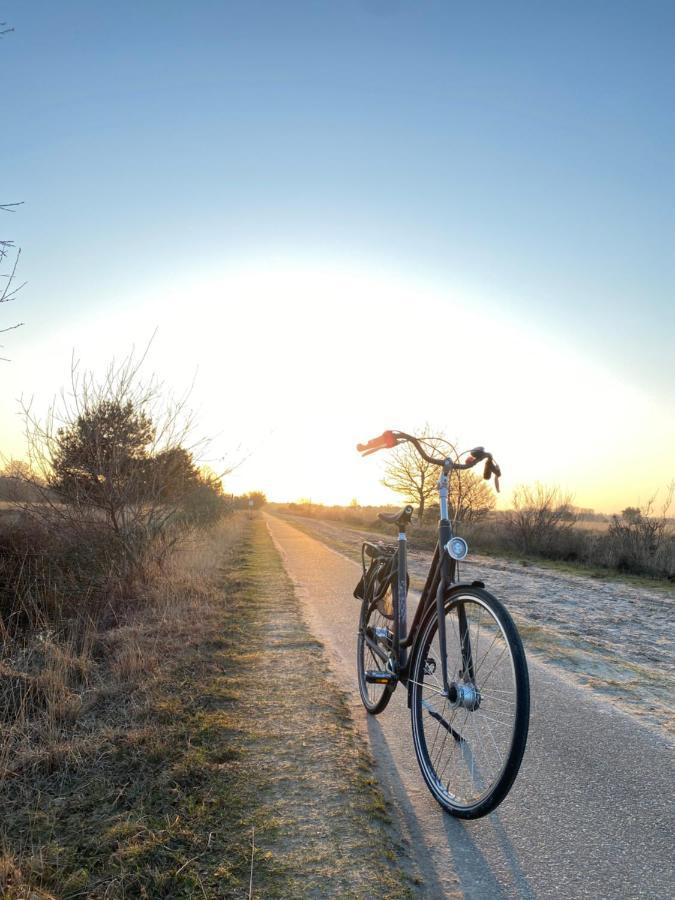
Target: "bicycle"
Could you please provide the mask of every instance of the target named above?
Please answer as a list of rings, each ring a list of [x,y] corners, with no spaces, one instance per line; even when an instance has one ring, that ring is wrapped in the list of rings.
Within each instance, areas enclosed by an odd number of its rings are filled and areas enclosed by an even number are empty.
[[[494,478],[497,491],[501,472],[492,455],[480,446],[453,459],[433,456],[421,446],[426,441],[399,431],[386,431],[379,437],[357,447],[363,456],[410,441],[424,460],[440,468],[438,539],[427,578],[409,632],[407,626],[408,571],[406,530],[412,519],[412,505],[392,515],[380,514],[379,519],[399,528],[396,546],[363,542],[362,550],[363,575],[353,594],[362,600],[358,634],[357,659],[359,690],[367,712],[374,715],[383,712],[399,682],[407,688],[415,752],[425,782],[438,803],[453,816],[469,819],[485,816],[505,799],[518,773],[526,745],[529,723],[529,676],[522,642],[511,616],[501,602],[486,590],[483,582],[459,583],[458,564],[468,555],[467,541],[454,534],[447,509],[451,471],[471,469],[484,459],[484,479]]]

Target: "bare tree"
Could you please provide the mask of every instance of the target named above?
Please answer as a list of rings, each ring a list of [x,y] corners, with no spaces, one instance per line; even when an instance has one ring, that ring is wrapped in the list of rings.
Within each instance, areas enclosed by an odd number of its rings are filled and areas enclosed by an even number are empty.
[[[391,454],[382,483],[418,507],[418,520],[423,521],[427,506],[436,494],[440,472],[439,467],[424,460],[410,443],[400,444]],[[452,519],[469,521],[486,513],[495,506],[494,496],[488,486],[480,477],[469,471],[453,470],[450,477],[449,502]],[[439,456],[456,456],[455,446],[445,438],[442,432],[436,431],[436,437],[425,439],[433,454]],[[427,423],[420,431],[421,435],[428,433],[433,429]]]
[[[419,522],[423,521],[426,507],[435,494],[439,478],[439,468],[423,459],[411,443],[399,444],[389,455],[388,462],[382,482],[384,486],[399,494],[418,508]],[[438,440],[429,440],[431,447],[440,455],[444,455],[449,451],[442,437]],[[420,433],[425,434],[430,428],[426,424]]]

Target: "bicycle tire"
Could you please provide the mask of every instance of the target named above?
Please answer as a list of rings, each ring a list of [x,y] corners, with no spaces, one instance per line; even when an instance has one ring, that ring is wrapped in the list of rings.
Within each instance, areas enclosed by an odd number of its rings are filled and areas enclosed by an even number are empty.
[[[479,818],[494,810],[506,797],[518,773],[527,741],[530,699],[528,670],[523,646],[512,618],[500,601],[484,589],[473,587],[455,587],[446,596],[444,622],[447,644],[448,679],[454,686],[454,701],[443,695],[438,638],[438,618],[434,607],[423,623],[413,654],[409,683],[413,741],[422,774],[432,794],[442,807],[454,816],[467,819]],[[459,621],[463,614],[465,626]]]
[[[359,690],[364,707],[372,715],[377,715],[385,709],[395,689],[396,683],[381,685],[366,682],[365,675],[367,670],[384,670],[385,662],[377,656],[368,645],[365,640],[366,629],[376,627],[390,630],[391,618],[383,616],[377,600],[365,598],[362,602],[357,641],[357,666]],[[393,646],[388,649],[385,644],[383,650],[393,650]]]

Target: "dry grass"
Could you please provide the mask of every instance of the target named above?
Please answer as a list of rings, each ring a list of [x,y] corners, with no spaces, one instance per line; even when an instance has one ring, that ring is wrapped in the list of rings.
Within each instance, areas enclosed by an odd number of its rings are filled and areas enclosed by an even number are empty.
[[[0,789],[26,812],[27,818],[18,842],[11,819],[12,802],[8,802],[0,822],[0,892],[3,897],[25,897],[29,886],[38,897],[49,895],[38,890],[42,879],[59,881],[59,866],[49,859],[50,838],[34,826],[42,799],[73,772],[106,754],[108,743],[126,732],[131,718],[145,705],[144,690],[151,686],[157,672],[179,653],[187,634],[192,641],[200,629],[200,612],[221,595],[218,586],[220,567],[240,539],[244,522],[238,516],[195,536],[171,557],[159,581],[146,586],[143,598],[130,598],[118,609],[112,628],[90,617],[82,621],[57,618],[51,622],[33,610],[33,628],[0,630]]]

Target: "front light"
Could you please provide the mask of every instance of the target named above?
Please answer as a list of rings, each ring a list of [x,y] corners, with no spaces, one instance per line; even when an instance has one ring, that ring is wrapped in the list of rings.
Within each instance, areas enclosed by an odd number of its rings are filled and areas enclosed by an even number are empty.
[[[460,537],[454,537],[444,546],[450,557],[458,561],[465,559],[468,553],[468,546],[466,541]]]

